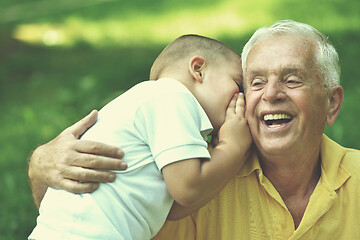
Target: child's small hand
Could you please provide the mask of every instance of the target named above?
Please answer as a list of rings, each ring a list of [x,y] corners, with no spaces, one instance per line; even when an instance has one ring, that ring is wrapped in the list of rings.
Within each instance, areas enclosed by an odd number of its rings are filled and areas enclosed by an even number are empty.
[[[245,102],[243,93],[238,93],[240,94],[235,94],[230,102],[226,112],[225,122],[221,127],[219,131],[219,141],[228,144],[233,144],[235,148],[240,150],[244,152],[248,150],[252,142],[252,138],[250,132],[245,116]]]

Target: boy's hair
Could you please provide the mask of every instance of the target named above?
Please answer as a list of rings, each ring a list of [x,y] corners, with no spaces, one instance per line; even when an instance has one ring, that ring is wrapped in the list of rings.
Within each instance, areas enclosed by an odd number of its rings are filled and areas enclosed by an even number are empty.
[[[186,35],[182,35],[169,44],[160,54],[154,62],[151,68],[150,75],[150,80],[157,80],[162,72],[166,69],[177,66],[175,65],[181,61],[186,60],[190,60],[194,56],[200,56],[204,57],[207,62],[211,62],[217,60],[221,60],[227,58],[238,58],[240,61],[240,55],[230,47],[217,40],[202,36],[193,34]]]

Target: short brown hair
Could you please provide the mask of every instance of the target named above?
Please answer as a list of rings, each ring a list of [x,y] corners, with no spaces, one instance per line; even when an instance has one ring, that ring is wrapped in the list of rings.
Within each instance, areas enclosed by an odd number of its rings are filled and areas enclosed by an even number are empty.
[[[185,58],[200,55],[208,61],[212,61],[236,56],[236,58],[240,59],[240,55],[230,47],[219,41],[211,38],[194,34],[187,34],[179,37],[170,43],[160,54],[154,62],[150,74],[150,80],[156,80],[165,69],[170,66],[177,63]]]

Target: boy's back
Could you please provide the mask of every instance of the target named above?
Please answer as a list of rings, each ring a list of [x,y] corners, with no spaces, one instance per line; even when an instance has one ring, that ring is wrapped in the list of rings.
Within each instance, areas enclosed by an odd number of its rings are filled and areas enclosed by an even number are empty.
[[[70,239],[83,239],[75,236],[82,236],[88,239],[122,239],[148,239],[155,235],[162,225],[172,204],[173,200],[167,190],[161,172],[161,168],[168,164],[179,160],[191,158],[210,158],[204,138],[211,130],[211,123],[197,101],[187,88],[174,79],[162,79],[155,81],[146,81],[135,86],[108,104],[100,111],[98,122],[84,134],[83,139],[99,141],[119,147],[126,152],[124,160],[128,162],[128,169],[124,172],[118,172],[115,183],[101,184],[99,189],[91,194],[74,195],[63,191],[48,189],[40,209],[40,214],[37,227],[29,238],[42,239],[39,234],[44,233],[50,229],[46,225],[54,227],[58,226],[60,231],[68,232]]]

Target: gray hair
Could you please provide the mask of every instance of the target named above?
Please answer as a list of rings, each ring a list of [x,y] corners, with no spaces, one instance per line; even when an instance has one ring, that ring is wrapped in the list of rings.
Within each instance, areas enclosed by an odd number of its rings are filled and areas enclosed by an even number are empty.
[[[245,45],[242,52],[242,67],[245,75],[245,70],[247,57],[251,49],[255,44],[258,40],[277,35],[294,34],[299,34],[314,40],[317,44],[317,48],[315,54],[315,60],[316,66],[323,79],[325,84],[327,88],[331,88],[340,84],[340,73],[339,58],[337,53],[334,47],[325,35],[316,29],[309,25],[291,20],[282,20],[275,23],[269,27],[265,27],[261,28],[256,31]]]

